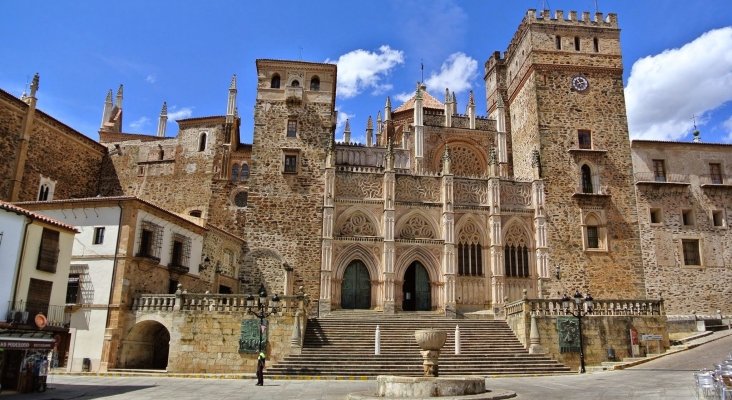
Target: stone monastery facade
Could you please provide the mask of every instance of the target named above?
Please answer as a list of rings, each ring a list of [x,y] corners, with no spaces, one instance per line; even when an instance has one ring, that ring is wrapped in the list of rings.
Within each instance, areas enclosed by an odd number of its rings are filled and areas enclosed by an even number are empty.
[[[657,150],[650,141],[631,150],[624,100],[620,35],[616,14],[569,13],[529,10],[505,52],[491,54],[485,64],[486,116],[478,116],[472,92],[464,114],[459,113],[454,94],[446,88],[441,102],[418,83],[413,98],[394,109],[387,97],[384,111],[368,122],[365,143],[352,143],[347,122],[343,142],[335,142],[336,65],[265,59],[257,60],[257,86],[252,144],[239,143],[236,75],[230,83],[226,115],[179,120],[179,133],[166,137],[167,108],[163,104],[157,135],[129,134],[121,130],[123,89],[106,97],[99,143],[76,137],[64,146],[84,148],[97,173],[91,182],[53,175],[68,171],[43,167],[41,160],[32,159],[19,189],[5,182],[1,194],[22,193],[12,200],[35,200],[40,178],[54,180],[57,194],[92,196],[136,196],[172,212],[212,224],[246,240],[237,263],[240,292],[254,293],[263,283],[270,293],[291,294],[301,285],[322,314],[340,308],[368,308],[387,312],[444,310],[450,315],[499,307],[522,296],[552,298],[577,290],[604,299],[668,298],[668,313],[687,314],[694,310],[732,312],[727,300],[730,291],[713,283],[729,274],[732,256],[726,247],[732,166],[729,147],[717,145],[676,144],[687,151],[714,149],[722,181],[711,189],[692,190],[715,198],[709,218],[720,222],[704,238],[691,231],[706,224],[686,226],[682,234],[647,221],[657,208],[676,210],[686,198],[672,191],[649,197],[647,185],[640,183],[633,162]],[[677,254],[683,254],[686,240],[697,240],[705,256],[691,269],[669,262],[666,240],[673,235]],[[11,128],[23,111],[2,111],[0,133],[23,131]],[[684,276],[696,300],[675,283],[679,275]],[[11,99],[14,108],[23,109],[22,103]],[[69,192],[71,183],[83,186]],[[694,301],[705,298],[701,309]],[[50,125],[63,125],[48,117]]]

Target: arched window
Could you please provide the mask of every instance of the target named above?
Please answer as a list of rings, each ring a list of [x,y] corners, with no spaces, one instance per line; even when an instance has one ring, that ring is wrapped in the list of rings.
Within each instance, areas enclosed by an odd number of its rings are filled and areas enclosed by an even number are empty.
[[[480,242],[480,233],[474,223],[470,222],[461,230],[458,242],[458,274],[461,276],[483,276],[482,249]]]
[[[528,243],[526,236],[518,226],[514,225],[509,230],[506,235],[504,249],[504,272],[506,277],[519,277],[524,278],[530,276],[530,266]]]
[[[581,175],[582,193],[594,193],[593,186],[592,177],[592,173],[590,168],[587,164],[583,164],[581,168]]]
[[[241,165],[240,178],[242,180],[248,179],[249,175],[249,168],[248,164],[245,163]]]
[[[199,144],[198,151],[201,152],[205,151],[206,149],[207,139],[207,135],[206,133],[202,133],[199,139]]]
[[[238,164],[234,164],[232,167],[231,180],[233,181],[237,181],[239,177],[239,166]]]
[[[311,78],[310,85],[310,90],[313,91],[319,91],[320,89],[320,80],[318,76],[314,76]]]
[[[280,78],[279,74],[274,74],[271,79],[271,88],[280,88]]]
[[[291,84],[292,87],[299,87],[299,85],[300,85],[298,80],[293,80]]]
[[[46,184],[41,184],[39,192],[38,201],[44,201],[48,200],[49,188],[50,187]]]

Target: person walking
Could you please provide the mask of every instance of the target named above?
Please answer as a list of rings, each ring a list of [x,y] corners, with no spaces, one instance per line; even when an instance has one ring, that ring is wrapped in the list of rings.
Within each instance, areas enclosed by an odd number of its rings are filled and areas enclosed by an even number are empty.
[[[256,385],[261,386],[263,386],[263,373],[265,366],[265,360],[266,358],[264,352],[260,352],[257,361],[257,370],[256,374],[257,378],[257,382]]]

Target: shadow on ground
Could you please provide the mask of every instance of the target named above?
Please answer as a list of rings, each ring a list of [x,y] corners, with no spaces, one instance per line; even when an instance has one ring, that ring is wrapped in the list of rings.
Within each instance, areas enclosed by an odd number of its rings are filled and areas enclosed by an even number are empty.
[[[93,399],[129,393],[154,387],[157,385],[132,385],[128,386],[124,385],[117,386],[99,385],[83,385],[61,384],[51,384],[45,393],[28,393],[20,394],[3,392],[0,397],[4,399],[14,399],[23,400],[27,399],[40,400],[48,400]],[[145,397],[141,395],[140,398]]]

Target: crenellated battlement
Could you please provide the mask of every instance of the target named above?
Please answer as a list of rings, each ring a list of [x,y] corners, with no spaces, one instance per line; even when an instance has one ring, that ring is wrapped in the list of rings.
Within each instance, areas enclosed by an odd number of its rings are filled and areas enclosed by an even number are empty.
[[[551,10],[542,10],[538,12],[536,9],[529,9],[524,19],[524,22],[533,23],[559,23],[569,25],[577,24],[579,26],[605,27],[610,28],[618,28],[617,14],[613,13],[608,13],[603,19],[603,13],[599,12],[592,13],[585,11],[580,14],[576,11],[569,11],[565,18],[563,10],[555,10],[552,17]],[[578,14],[581,17],[578,19]]]

